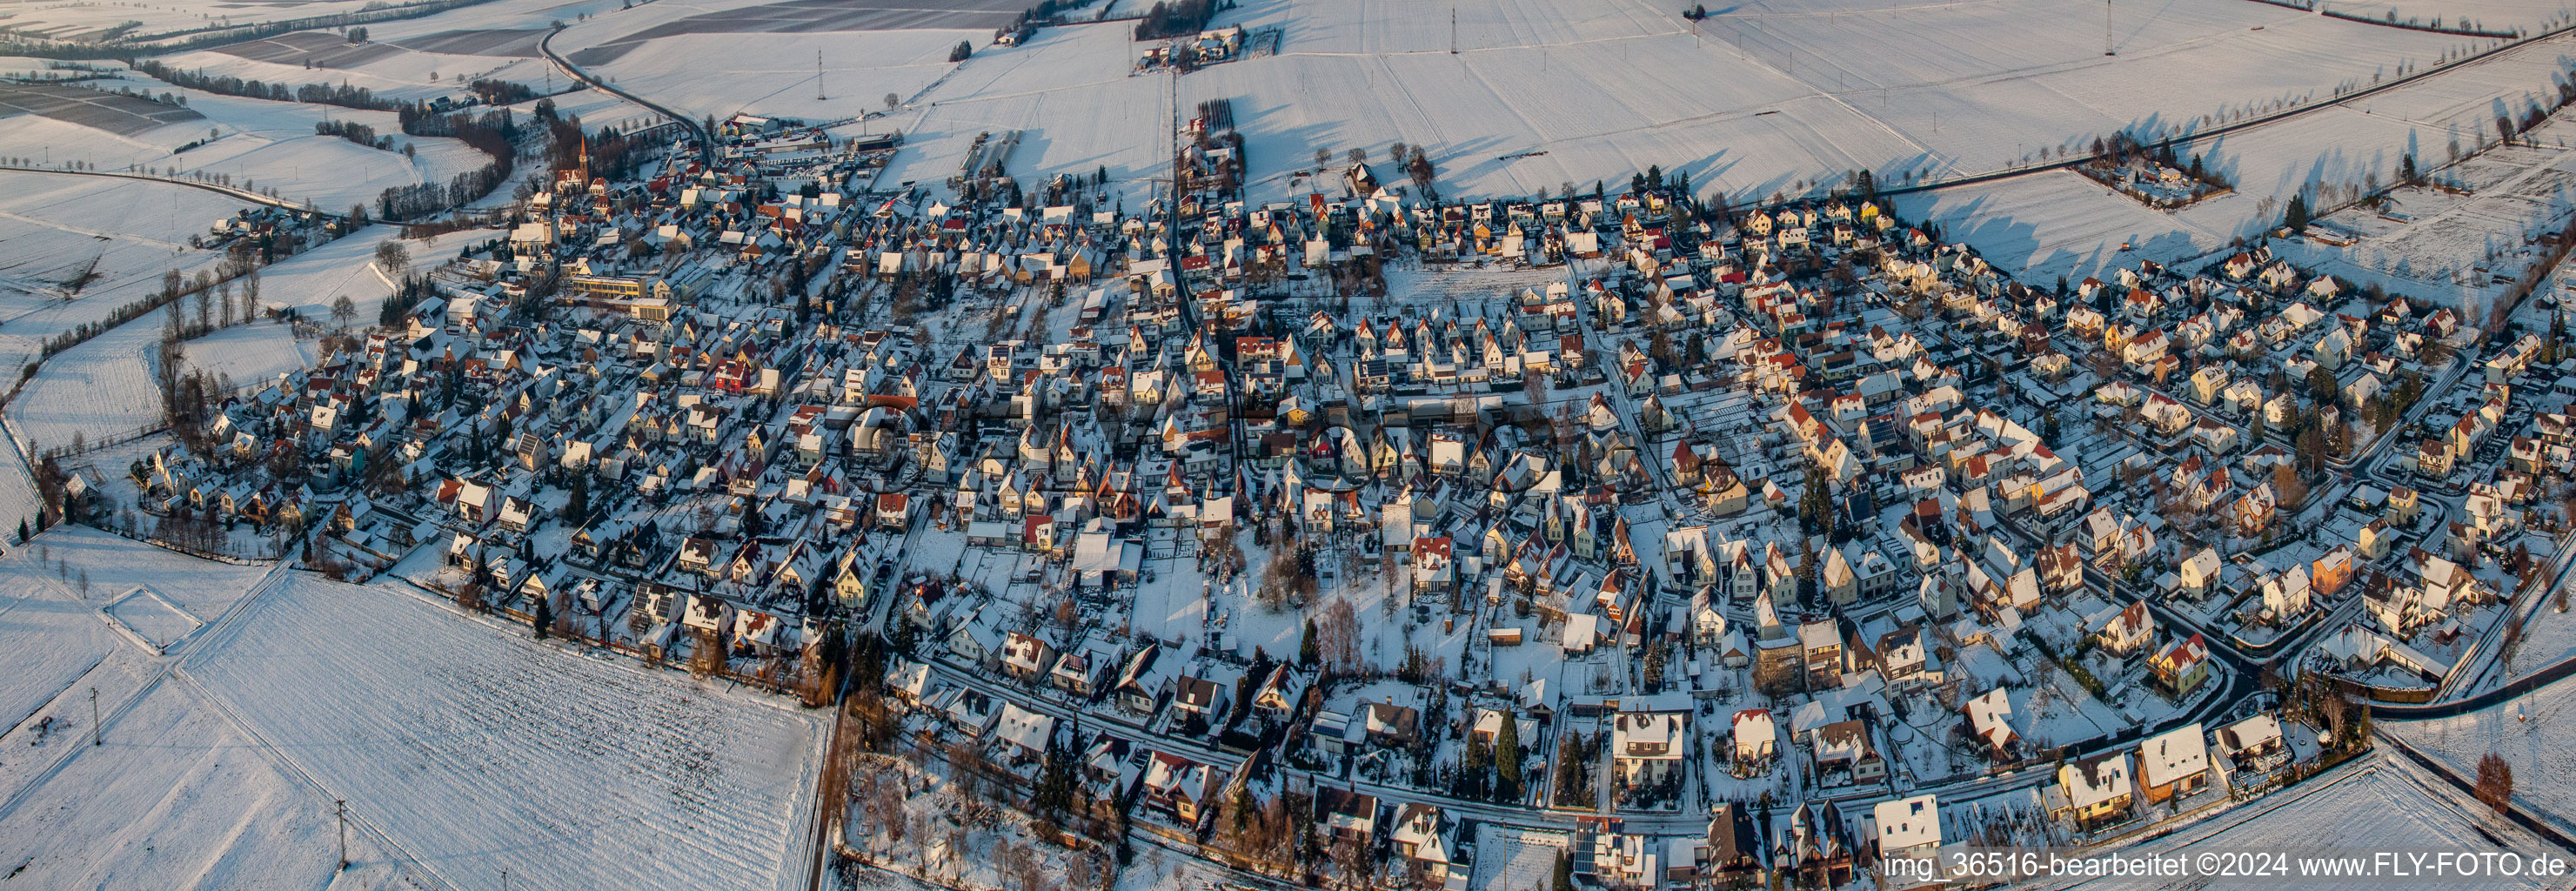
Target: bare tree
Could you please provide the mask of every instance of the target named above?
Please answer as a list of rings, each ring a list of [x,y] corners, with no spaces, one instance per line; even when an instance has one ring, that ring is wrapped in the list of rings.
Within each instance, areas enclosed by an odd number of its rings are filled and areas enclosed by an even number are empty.
[[[2473,793],[2477,799],[2493,808],[2499,816],[2505,815],[2510,807],[2514,783],[2511,764],[2496,753],[2490,752],[2482,757],[2478,763]]]
[[[411,260],[407,249],[397,241],[389,239],[378,244],[374,254],[375,262],[387,277],[399,281],[409,275]]]

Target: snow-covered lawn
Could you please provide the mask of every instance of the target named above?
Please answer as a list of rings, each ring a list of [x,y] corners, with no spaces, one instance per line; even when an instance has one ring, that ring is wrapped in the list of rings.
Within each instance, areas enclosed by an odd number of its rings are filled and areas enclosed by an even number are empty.
[[[193,642],[188,674],[232,709],[301,771],[342,797],[442,880],[479,888],[505,868],[525,888],[675,887],[780,888],[803,883],[824,720],[789,703],[637,667],[627,661],[572,653],[469,619],[413,594],[382,587],[339,584],[297,574],[274,587],[223,634]]]

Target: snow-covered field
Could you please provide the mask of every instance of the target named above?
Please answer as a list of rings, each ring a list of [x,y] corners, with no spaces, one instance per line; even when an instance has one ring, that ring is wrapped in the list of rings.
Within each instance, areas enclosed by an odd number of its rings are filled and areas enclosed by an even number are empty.
[[[35,115],[0,118],[0,153],[40,164],[81,160],[98,169],[228,176],[232,186],[275,192],[282,199],[335,210],[374,200],[385,188],[449,181],[455,174],[482,166],[489,159],[453,138],[402,136],[395,113],[227,96],[180,88],[129,71],[100,85],[186,95],[187,108],[205,119],[167,125],[127,135]],[[384,151],[314,132],[315,123],[325,120],[359,122],[395,139],[396,151]],[[329,73],[316,71],[288,81],[294,83],[338,82]],[[175,151],[188,143],[208,140],[184,153]],[[409,144],[416,156],[399,151]]]
[[[981,46],[990,40],[990,30],[907,30],[889,31],[797,33],[712,33],[657,37],[634,44],[612,60],[586,67],[617,85],[692,117],[711,115],[721,119],[738,112],[832,121],[886,109],[882,98],[890,93],[908,100],[957,66],[947,60],[951,48],[960,40]],[[823,100],[816,101],[817,60],[823,64]]]
[[[489,887],[508,869],[514,888],[693,887],[749,889],[802,886],[824,721],[787,702],[637,667],[629,661],[571,653],[462,616],[404,590],[334,583],[298,573],[278,583],[225,632],[197,641],[186,673],[299,771],[342,798],[438,879],[458,887]]]
[[[2564,37],[2539,42],[2328,108],[2178,149],[2183,155],[2202,154],[2208,167],[2234,184],[2235,190],[2172,212],[2154,211],[2078,177],[2053,173],[1898,197],[1899,212],[1943,223],[1949,236],[1973,243],[1995,263],[2040,279],[2064,273],[2078,277],[2141,258],[2171,263],[2225,250],[2233,237],[2250,236],[2279,223],[2288,198],[2303,191],[2319,206],[2339,204],[2366,189],[2395,182],[2402,159],[2412,152],[2427,173],[2473,155],[2482,140],[2493,141],[2493,118],[2501,111],[2516,114],[2553,94],[2576,42]],[[2120,256],[2123,242],[2132,244],[2136,257]],[[2419,287],[2428,298],[2450,296]]]
[[[231,0],[219,3],[195,2],[46,2],[14,4],[9,21],[10,32],[41,38],[76,41],[103,39],[103,32],[130,24],[134,27],[121,36],[137,39],[227,25],[238,25],[357,12],[370,5],[364,0]]]
[[[1428,147],[1444,196],[1525,195],[1661,167],[1740,200],[1816,190],[1866,168],[1883,184],[1999,170],[2052,158],[2114,132],[2184,134],[2375,83],[2478,41],[2350,22],[2239,0],[2190,0],[2114,22],[2115,56],[2102,56],[2096,11],[2020,0],[1890,8],[1853,3],[1731,6],[1696,26],[1652,7],[1521,0],[1492,5],[1458,22],[1454,55],[1448,18],[1410,3],[1375,0],[1340,4],[1248,3],[1225,20],[1282,32],[1281,50],[1179,76],[1178,102],[1230,99],[1246,138],[1251,197],[1272,198],[1305,190],[1314,149],[1382,151],[1396,140]],[[2207,252],[2276,212],[2264,202],[2316,181],[2361,183],[2367,170],[2391,176],[2404,144],[2437,145],[2484,130],[2500,93],[2509,108],[2551,89],[2554,49],[2542,47],[2376,97],[2277,139],[2262,130],[2206,146],[2213,167],[2241,181],[2242,192],[2165,216],[2120,199],[2065,205],[2064,197],[2103,190],[2047,176],[1943,195],[1914,210],[1954,220],[2024,209],[2048,211],[2042,219],[2016,219],[1971,239],[2050,271],[2100,264],[2103,240],[2140,242],[2169,255]],[[1129,76],[1136,47],[1123,24],[1050,28],[1022,48],[986,48],[909,104],[907,144],[887,180],[944,180],[980,132],[1026,130],[1009,172],[1035,177],[1108,168],[1114,183],[1152,175],[1167,150],[1137,137],[1171,121],[1167,75]]]
[[[444,38],[423,37],[417,42],[425,46],[500,53],[425,51],[378,39],[321,70],[305,67],[308,46],[327,54],[349,47],[335,35],[301,32],[246,45],[173,54],[161,60],[176,68],[207,74],[289,84],[325,82],[369,89],[381,97],[425,101],[440,97],[463,98],[471,82],[484,79],[522,82],[540,88],[548,75],[547,64],[535,57],[534,40],[544,32],[527,31]],[[567,82],[558,77],[558,88]]]
[[[2386,721],[2380,726],[2465,775],[2475,775],[2477,761],[2490,752],[2500,754],[2514,766],[2515,798],[2529,808],[2557,816],[2563,823],[2576,823],[2576,754],[2566,743],[2576,722],[2576,681],[2560,681],[2518,698],[2466,715],[2419,721]]]
[[[2396,755],[2376,752],[2334,774],[2312,780],[2243,807],[2225,811],[2144,844],[2122,849],[2122,853],[2188,854],[2234,850],[2297,851],[2496,850],[2498,839],[2527,856],[2548,846],[2520,828],[2474,815],[2475,801]],[[2177,885],[2173,879],[2029,883],[2031,888],[2159,888],[2182,887],[2214,889],[2354,888],[2350,879],[2336,880],[2266,877],[2237,880],[2194,880]],[[2534,878],[2498,878],[2473,885],[2480,888],[2543,888],[2556,886]]]
[[[445,183],[457,173],[484,165],[488,159],[453,138],[402,136],[395,114],[298,103],[285,103],[188,91],[189,105],[223,127],[224,138],[154,166],[174,166],[183,171],[227,174],[236,186],[249,179],[263,191],[274,188],[280,198],[338,210],[373,199],[386,188],[430,182]],[[314,123],[325,118],[371,125],[379,135],[394,135],[397,148],[407,143],[417,147],[417,158],[361,146],[340,138],[315,134]],[[154,90],[169,89],[158,82],[145,80]]]
[[[32,752],[48,754],[67,747],[76,753],[58,770],[24,792],[15,809],[0,817],[0,857],[18,872],[11,882],[39,888],[269,889],[393,889],[417,887],[415,878],[363,830],[349,833],[349,870],[339,872],[338,833],[332,798],[276,767],[269,753],[226,721],[218,709],[184,682],[166,681],[153,687],[111,725],[104,746],[88,747],[85,727],[57,735]]]
[[[1590,6],[1531,0],[1501,4],[1459,25],[1454,56],[1447,20],[1410,4],[1388,1],[1325,5],[1250,4],[1239,18],[1247,25],[1285,27],[1282,56],[1220,65],[1182,79],[1183,100],[1234,97],[1239,119],[1248,119],[1253,182],[1277,188],[1282,173],[1310,164],[1313,146],[1378,148],[1396,139],[1429,146],[1446,195],[1516,194],[1660,165],[1739,197],[1764,196],[1854,169],[1874,169],[1882,183],[1900,183],[1908,172],[1952,174],[2000,170],[2036,153],[2132,127],[2184,132],[2235,109],[2298,96],[2326,96],[2339,82],[2367,82],[2407,58],[2431,58],[2455,40],[2348,23],[2260,4],[2211,0],[2164,5],[2114,28],[2120,55],[2103,57],[2098,10],[2024,0],[1897,7],[1853,2],[1743,5],[1717,10],[1697,26],[1649,5]]]
[[[1948,237],[1974,245],[1988,260],[2022,272],[2026,280],[2045,284],[2052,275],[2082,276],[2107,266],[2135,264],[2123,246],[2142,256],[2168,260],[2213,251],[2225,244],[2225,235],[2191,230],[2171,214],[2148,208],[2072,171],[2055,171],[1979,185],[1898,196],[1895,201],[1901,215],[1940,225]]]
[[[15,370],[34,359],[44,340],[82,323],[103,319],[118,306],[144,298],[159,287],[160,275],[173,268],[190,275],[221,260],[216,252],[191,248],[187,240],[241,209],[243,202],[221,194],[173,185],[38,173],[0,172],[0,244],[7,252],[0,260],[0,370],[0,379],[14,380]],[[95,277],[72,295],[68,284],[86,270]]]
[[[38,373],[8,406],[7,415],[10,430],[23,446],[32,441],[35,450],[68,446],[76,432],[89,441],[130,434],[156,424],[162,413],[151,371],[151,352],[162,337],[163,315],[152,313],[111,330],[47,360]]]
[[[400,230],[391,226],[376,226],[353,233],[284,262],[263,269],[262,303],[264,308],[294,308],[310,319],[328,324],[328,306],[340,296],[350,297],[362,323],[373,323],[382,300],[393,290],[372,267],[377,244],[397,238]],[[421,241],[402,241],[420,270],[442,258]]]
[[[1171,149],[1161,137],[1173,120],[1167,79],[1128,77],[1133,45],[1125,23],[1045,29],[1026,46],[1010,49],[985,48],[925,93],[907,98],[912,108],[893,122],[905,131],[905,145],[878,179],[882,182],[916,181],[935,185],[954,173],[977,135],[1008,130],[1027,130],[1006,170],[1022,178],[1093,172],[1106,167],[1114,187],[1140,188],[1134,181],[1165,173]],[[1237,105],[1238,120],[1271,113],[1292,114],[1291,110]]]
[[[2474,319],[2540,256],[2541,247],[2526,240],[2529,234],[2563,229],[2571,210],[2569,187],[2576,182],[2576,151],[2565,144],[2576,132],[2576,122],[2561,114],[2523,135],[2525,142],[2491,147],[2438,173],[2438,186],[2398,188],[2381,209],[2352,208],[2325,219],[2322,225],[2360,240],[2341,249],[2315,241],[2291,245],[2290,260],[2358,283],[2376,283],[2396,293],[2466,308]]]
[[[0,747],[12,754],[0,762],[0,857],[13,871],[9,882],[44,888],[416,888],[365,831],[350,833],[351,869],[337,873],[337,829],[329,795],[290,774],[207,700],[168,672],[189,650],[187,614],[214,620],[239,601],[268,569],[207,563],[80,527],[52,530],[0,560],[0,617],[11,645],[0,649]],[[110,627],[102,611],[176,648],[168,657]],[[104,728],[91,724],[93,691]]]

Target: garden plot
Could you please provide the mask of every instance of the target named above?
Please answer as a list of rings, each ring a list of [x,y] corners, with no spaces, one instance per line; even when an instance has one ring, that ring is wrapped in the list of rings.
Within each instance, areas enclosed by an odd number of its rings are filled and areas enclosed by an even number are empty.
[[[307,360],[290,326],[281,322],[265,320],[227,328],[185,343],[183,353],[187,365],[233,383],[237,387],[257,388],[287,373],[307,367]]]
[[[742,889],[802,886],[812,839],[812,785],[820,765],[823,721],[787,702],[566,651],[466,618],[417,595],[387,588],[340,584],[296,574],[270,589],[228,629],[193,644],[187,674],[293,766],[366,817],[401,849],[419,853],[436,882],[482,884],[505,868],[525,888],[692,887]]]
[[[165,654],[194,634],[206,624],[204,620],[160,595],[148,586],[139,586],[102,607],[102,614],[124,633],[151,649],[157,654]]]
[[[2576,822],[2576,753],[2565,744],[2576,723],[2576,681],[2559,681],[2517,698],[2465,715],[2416,721],[2386,721],[2380,726],[2464,776],[2475,776],[2479,759],[2491,752],[2502,756],[2513,766],[2515,798],[2527,807],[2556,816],[2562,826]]]
[[[1525,891],[1550,885],[1557,857],[1568,849],[1568,841],[1564,835],[1507,828],[1488,823],[1479,823],[1474,841],[1478,855],[1467,887],[1483,891]]]

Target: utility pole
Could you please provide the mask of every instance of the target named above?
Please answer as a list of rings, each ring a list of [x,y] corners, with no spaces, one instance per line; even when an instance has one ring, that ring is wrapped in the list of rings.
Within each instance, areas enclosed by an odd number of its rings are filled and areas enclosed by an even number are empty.
[[[93,714],[93,746],[103,745],[102,730],[99,725],[100,721],[97,700],[97,689],[93,686],[90,690],[90,702]]]
[[[817,49],[817,101],[824,101],[826,97],[823,79],[824,75],[822,51]]]
[[[339,868],[345,870],[349,864],[346,845],[346,828],[345,799],[335,800],[335,815],[338,820],[339,850],[340,854],[339,863]]]
[[[1451,23],[1452,38],[1450,51],[1452,55],[1457,55],[1459,51],[1457,35],[1457,11],[1453,4]]]
[[[2116,56],[2112,35],[2112,6],[2113,0],[2105,0],[2105,56]]]

